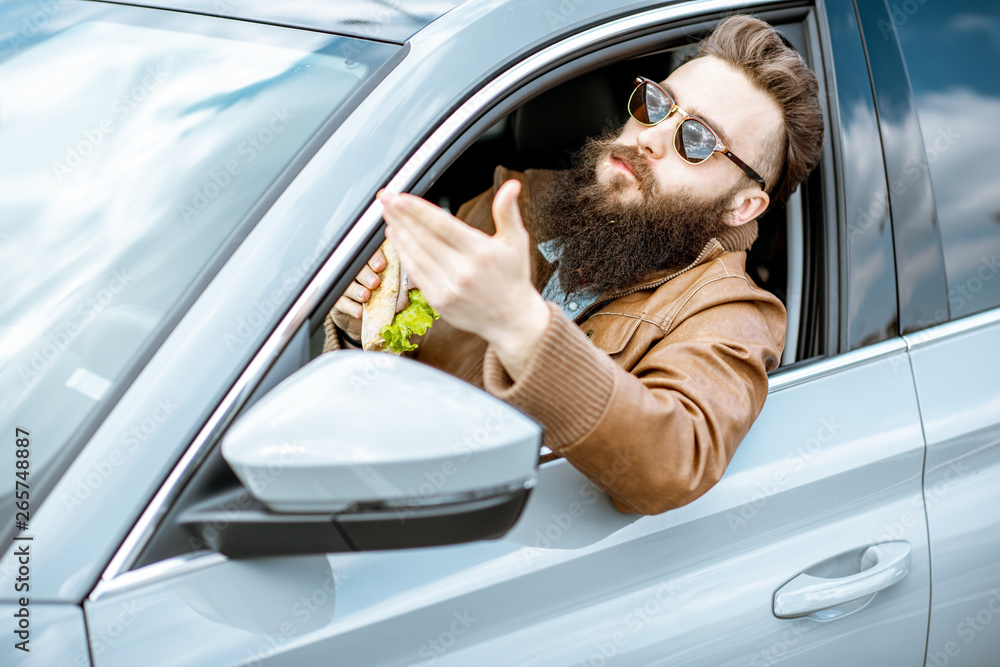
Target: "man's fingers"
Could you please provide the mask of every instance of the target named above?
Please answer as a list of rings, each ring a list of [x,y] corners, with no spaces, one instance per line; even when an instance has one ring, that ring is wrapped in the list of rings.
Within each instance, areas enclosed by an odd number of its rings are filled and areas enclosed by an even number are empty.
[[[357,302],[360,304],[366,302],[370,297],[371,291],[356,282],[352,282],[345,291],[344,295]]]
[[[508,180],[500,188],[494,198],[492,205],[493,216],[496,228],[496,236],[502,238],[513,238],[525,233],[517,199],[521,189],[521,183],[516,180]]]
[[[439,207],[421,198],[404,193],[382,198],[385,205],[384,215],[388,222],[411,227],[418,227],[458,250],[465,251],[478,241],[478,236],[487,236],[456,218]]]
[[[342,295],[334,304],[334,308],[344,314],[354,318],[361,319],[363,315],[363,308],[361,304]]]
[[[401,263],[406,266],[410,277],[422,286],[422,291],[429,301],[434,305],[435,294],[439,287],[447,282],[447,278],[441,265],[414,236],[413,232],[404,227],[390,227],[388,231],[400,256]]]
[[[374,289],[380,284],[381,280],[380,276],[367,265],[362,268],[355,280],[369,289]]]
[[[366,268],[369,267],[375,272],[380,272],[387,266],[387,261],[380,246],[376,251],[368,262]]]
[[[435,263],[444,266],[453,266],[462,261],[463,257],[470,255],[475,251],[471,248],[460,249],[448,239],[432,232],[422,220],[411,216],[405,211],[401,213],[387,210],[385,217],[388,224],[387,235],[405,232],[403,236],[412,245],[420,246],[424,253],[435,258]],[[480,234],[488,243],[489,237],[475,229],[476,234]],[[400,243],[394,243],[397,252],[401,252]],[[404,265],[411,269],[411,263],[403,261]],[[464,222],[458,221],[459,225],[466,226]],[[387,237],[395,239],[392,235]]]

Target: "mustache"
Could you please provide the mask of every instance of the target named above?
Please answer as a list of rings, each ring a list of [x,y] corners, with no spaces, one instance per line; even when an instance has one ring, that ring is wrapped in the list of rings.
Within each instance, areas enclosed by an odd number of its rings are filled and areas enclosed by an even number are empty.
[[[601,140],[602,147],[607,151],[607,157],[617,159],[626,165],[635,176],[639,184],[640,189],[647,198],[657,193],[657,184],[653,174],[652,168],[648,161],[636,146],[617,143],[613,140]]]

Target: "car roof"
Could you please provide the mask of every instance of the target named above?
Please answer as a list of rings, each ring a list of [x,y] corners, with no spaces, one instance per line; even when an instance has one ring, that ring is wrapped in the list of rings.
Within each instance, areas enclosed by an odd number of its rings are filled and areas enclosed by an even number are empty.
[[[279,3],[272,0],[141,0],[135,2],[124,0],[121,4],[159,8],[314,30],[388,42],[403,43],[415,33],[466,0],[353,0],[347,3],[340,0],[283,0]]]

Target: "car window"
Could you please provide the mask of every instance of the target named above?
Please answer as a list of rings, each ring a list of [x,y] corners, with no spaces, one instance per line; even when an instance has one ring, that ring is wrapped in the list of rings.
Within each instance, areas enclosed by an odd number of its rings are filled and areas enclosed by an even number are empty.
[[[41,475],[81,423],[108,400],[133,357],[221,251],[248,212],[321,125],[397,47],[341,37],[97,3],[66,6],[40,22],[37,2],[4,3],[0,18],[7,26],[34,26],[11,37],[0,59],[0,89],[3,93],[0,150],[0,262],[8,279],[0,301],[0,391],[5,398],[0,421],[13,433],[15,425],[32,429],[32,471]],[[5,479],[0,491],[12,505],[13,479]]]
[[[950,310],[953,318],[1000,306],[1000,191],[995,187],[1000,168],[1000,129],[995,120],[1000,117],[1000,80],[987,65],[1000,59],[1000,5],[984,0],[967,0],[957,3],[900,5],[891,8],[891,24],[884,22],[879,29],[897,31],[913,91],[926,153],[918,150],[904,166],[904,173],[915,174],[928,169],[931,178],[943,246]],[[968,63],[982,63],[982,67],[969,67]]]
[[[496,122],[448,168],[423,196],[454,214],[466,202],[492,186],[494,169],[498,165],[519,171],[535,168],[560,169],[571,166],[574,152],[583,145],[584,139],[620,127],[627,119],[626,103],[633,88],[634,76],[641,75],[660,81],[698,52],[696,46],[684,45],[670,50],[610,64],[557,86],[530,100]],[[820,200],[820,180],[814,179],[801,185],[789,206],[776,207],[760,219],[758,237],[747,254],[747,272],[756,285],[775,294],[789,310],[788,353],[781,359],[784,364],[819,355],[819,344],[809,346],[804,339],[804,331],[813,311],[826,308],[825,300],[803,293],[807,282],[816,280],[814,275],[805,276],[803,265],[813,274],[825,270],[820,244],[812,238],[813,247],[806,249],[802,234],[810,211],[803,211],[801,198],[808,189],[813,199]],[[578,99],[588,99],[588,105],[574,104]],[[554,125],[550,120],[558,115],[562,121]]]
[[[452,212],[491,186],[496,165],[517,169],[566,167],[585,138],[622,125],[627,117],[626,104],[637,73],[661,80],[695,51],[689,45],[630,59],[609,59],[598,69],[557,84],[542,84],[545,91],[522,103],[504,102],[496,106],[480,127],[472,123],[438,161],[448,166],[430,168],[411,190]],[[802,336],[813,311],[830,308],[825,297],[803,288],[817,279],[814,274],[825,271],[825,252],[813,238],[812,244],[801,238],[788,240],[789,222],[799,226],[820,225],[823,214],[807,210],[791,213],[781,209],[770,212],[761,225],[762,233],[748,262],[752,277],[762,288],[770,290],[799,314]],[[210,549],[204,540],[190,537],[183,525],[184,512],[211,494],[238,487],[238,481],[216,446],[197,470],[194,481],[186,486],[170,509],[159,530],[132,566],[138,568],[173,556]],[[242,409],[242,411],[308,360],[321,355],[325,336],[323,320],[343,290],[332,290],[312,315],[307,330],[300,330]],[[784,364],[826,354],[826,338],[818,335],[812,344],[793,345]],[[802,184],[815,203],[821,200],[821,180]],[[550,121],[552,108],[574,110],[555,127]],[[796,262],[807,266],[795,273],[789,263],[797,252]],[[799,41],[794,25],[781,27]],[[590,101],[588,105],[568,104],[584,96]],[[378,245],[376,241],[358,262],[367,259]],[[793,274],[801,285],[790,285]]]

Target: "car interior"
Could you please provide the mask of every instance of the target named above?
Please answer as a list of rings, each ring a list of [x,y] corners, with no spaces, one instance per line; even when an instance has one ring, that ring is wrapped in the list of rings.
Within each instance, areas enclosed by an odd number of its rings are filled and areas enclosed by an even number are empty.
[[[546,89],[488,125],[435,176],[431,175],[429,187],[420,183],[412,190],[453,213],[461,204],[491,187],[494,168],[497,164],[518,170],[567,167],[585,138],[621,126],[627,117],[626,103],[637,74],[659,81],[694,54],[693,39],[687,35],[682,43],[607,64]],[[824,214],[822,164],[792,197],[786,206],[773,208],[759,220],[760,234],[747,257],[747,272],[757,285],[772,292],[784,303],[788,312],[788,333],[782,368],[826,354],[826,319],[828,311],[824,288],[826,255],[821,218]],[[223,493],[234,498],[245,491],[221,455],[221,448],[214,445],[132,567],[140,567],[174,556],[212,548],[205,541],[192,535],[185,525],[185,516]],[[315,314],[298,333],[244,405],[241,413],[288,375],[321,354],[325,335],[323,319],[340,293],[330,293]],[[802,53],[805,39],[802,25],[798,23],[777,26]],[[377,247],[381,238],[372,240],[371,248]]]
[[[425,198],[454,213],[462,203],[491,188],[493,169],[498,164],[520,171],[530,169],[561,169],[571,165],[574,153],[582,144],[584,138],[619,128],[628,118],[625,102],[632,91],[635,75],[643,75],[660,82],[696,51],[695,47],[688,46],[615,64],[572,80],[533,99],[493,125],[425,194]],[[801,227],[801,205],[770,211],[760,221],[760,236],[751,249],[746,268],[756,284],[778,296],[789,311],[789,331],[783,363],[794,362],[797,339],[799,315],[797,308],[801,306],[801,240],[798,231]],[[791,249],[788,242],[790,235],[799,243]],[[797,267],[798,275],[789,276],[789,266]]]
[[[628,119],[626,104],[637,74],[660,81],[697,52],[696,45],[686,44],[603,66],[550,89],[517,107],[514,111],[495,122],[439,176],[422,196],[451,212],[492,186],[493,169],[498,165],[521,171],[529,169],[559,169],[569,167],[585,138],[619,128]],[[816,301],[821,293],[823,251],[816,237],[811,239],[805,217],[818,214],[819,197],[807,193],[819,191],[819,170],[795,192],[784,207],[773,207],[759,221],[759,236],[748,253],[747,272],[755,283],[779,297],[789,314],[785,349],[781,362],[783,366],[822,355],[820,336],[824,308]],[[323,328],[313,329],[310,357],[318,356],[323,345]],[[801,39],[801,26],[793,25],[784,28]]]

